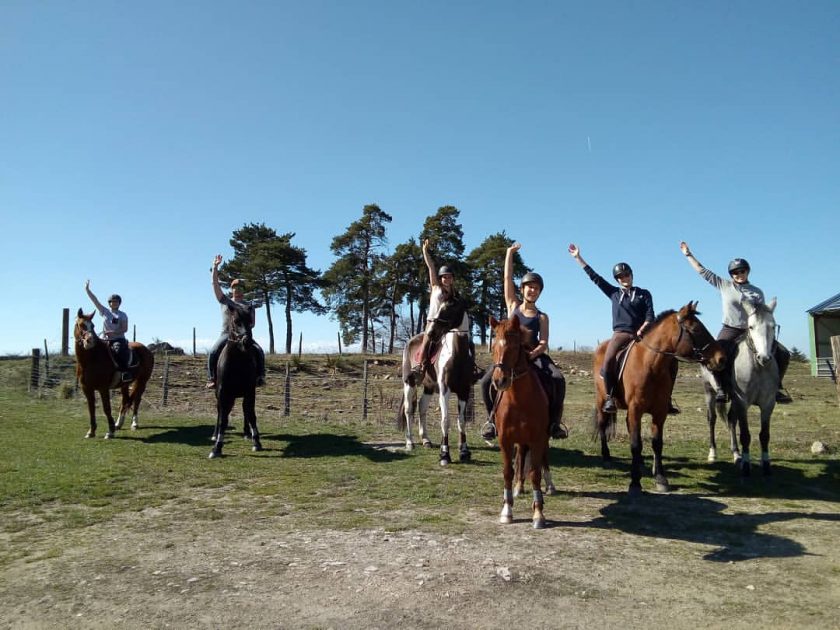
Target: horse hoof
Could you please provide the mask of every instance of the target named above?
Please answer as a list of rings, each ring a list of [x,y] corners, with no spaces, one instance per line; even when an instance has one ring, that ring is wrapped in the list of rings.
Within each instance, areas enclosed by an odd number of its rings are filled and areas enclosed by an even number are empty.
[[[533,518],[533,528],[536,529],[541,529],[545,528],[546,524],[546,521],[544,517]]]
[[[523,494],[524,490],[517,487],[514,487],[513,492],[513,497],[516,498]]]
[[[710,449],[707,458],[708,463],[712,463],[716,461],[716,450],[714,449]]]
[[[743,478],[747,478],[751,477],[751,467],[750,463],[746,462],[742,462],[741,469],[741,475]]]
[[[216,451],[217,450],[213,450],[208,454],[208,459],[214,459],[219,458],[221,457],[221,453]]]
[[[467,449],[460,451],[459,456],[459,461],[462,463],[469,463],[471,460],[471,452]]]
[[[671,489],[668,483],[666,481],[665,483],[657,482],[656,484],[656,488],[657,492],[664,493],[669,493]]]
[[[422,443],[423,448],[427,448],[428,449],[434,448],[434,447],[433,443],[429,440],[428,439],[424,439]]]
[[[95,436],[95,432],[93,431],[88,431],[86,435],[85,434],[85,439],[94,438]]]
[[[769,460],[764,462],[762,462],[762,471],[764,476],[771,476],[771,468]]]
[[[139,429],[139,425],[137,423],[133,423],[129,426],[132,431],[137,431],[135,430]]]
[[[447,456],[445,457],[441,457],[439,463],[440,467],[446,467],[450,465],[451,464],[451,460],[452,459]]]
[[[510,524],[514,521],[513,520],[512,516],[508,515],[501,515],[499,519],[499,523],[502,524]]]
[[[643,493],[641,486],[631,485],[628,490],[628,495],[631,497],[640,497]]]
[[[409,452],[414,450],[414,444],[411,442],[406,442],[405,449],[405,450]]]
[[[255,452],[259,452],[263,450],[263,448],[260,442],[256,442],[252,447],[252,451]]]
[[[558,492],[555,486],[551,485],[546,488],[546,490],[544,494],[548,496],[554,496],[558,494]]]
[[[112,431],[110,431],[105,434],[103,439],[107,440],[109,439],[113,439],[114,437],[114,432]]]

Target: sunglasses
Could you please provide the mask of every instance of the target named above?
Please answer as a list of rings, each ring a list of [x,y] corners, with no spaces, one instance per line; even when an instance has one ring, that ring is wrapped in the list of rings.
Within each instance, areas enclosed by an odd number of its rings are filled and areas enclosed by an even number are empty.
[[[745,274],[749,272],[748,271],[747,269],[742,268],[740,269],[736,269],[731,272],[731,275]]]
[[[631,277],[633,275],[630,273],[623,273],[616,276],[616,279],[620,279],[627,278]]]

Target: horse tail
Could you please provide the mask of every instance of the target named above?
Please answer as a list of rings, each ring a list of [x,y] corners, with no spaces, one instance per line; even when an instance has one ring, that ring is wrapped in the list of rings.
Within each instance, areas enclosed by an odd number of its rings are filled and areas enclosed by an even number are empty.
[[[593,441],[600,439],[602,432],[608,441],[616,435],[616,413],[610,414],[599,414],[596,408],[592,407],[592,429],[591,436]]]
[[[401,398],[397,414],[396,420],[396,427],[398,431],[405,431],[406,426],[405,409],[405,398],[404,394]]]

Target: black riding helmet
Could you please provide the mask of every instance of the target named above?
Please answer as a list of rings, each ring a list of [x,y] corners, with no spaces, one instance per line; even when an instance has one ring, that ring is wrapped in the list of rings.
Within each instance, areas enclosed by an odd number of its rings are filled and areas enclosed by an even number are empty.
[[[534,283],[538,285],[541,292],[543,291],[544,287],[544,283],[543,279],[541,275],[535,272],[527,272],[522,278],[520,282],[520,287],[524,286],[527,283]]]
[[[120,305],[122,301],[121,298],[118,294],[113,294],[109,296],[108,301],[109,302],[116,300]]]
[[[442,265],[438,270],[437,274],[438,276],[447,275],[454,275],[452,268],[447,265]]]
[[[613,276],[616,280],[620,276],[626,273],[633,275],[632,268],[627,263],[623,262],[618,262],[613,268]]]
[[[743,269],[749,272],[751,268],[747,260],[742,258],[736,258],[729,262],[728,270],[731,276],[734,271]]]

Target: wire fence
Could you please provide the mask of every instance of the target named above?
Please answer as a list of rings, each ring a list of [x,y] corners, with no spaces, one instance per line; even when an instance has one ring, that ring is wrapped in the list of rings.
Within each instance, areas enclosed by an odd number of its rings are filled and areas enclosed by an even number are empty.
[[[364,360],[360,371],[333,364],[315,365],[315,361],[285,360],[269,356],[267,364],[266,384],[257,390],[257,414],[262,418],[291,416],[319,421],[360,422],[387,425],[395,424],[403,393],[403,385],[395,366],[379,360]],[[155,367],[143,398],[142,407],[155,412],[214,418],[217,411],[213,389],[207,389],[206,356],[180,356],[158,353],[155,357]],[[28,376],[28,391],[37,397],[69,399],[82,396],[78,386],[74,357],[54,357],[33,351]],[[441,421],[436,396],[429,408],[428,423]],[[468,422],[474,418],[475,387],[467,411]],[[453,396],[450,400],[449,412],[452,418],[457,412],[457,398]],[[241,413],[241,406],[235,405],[234,418]],[[113,399],[119,392],[112,392]]]

